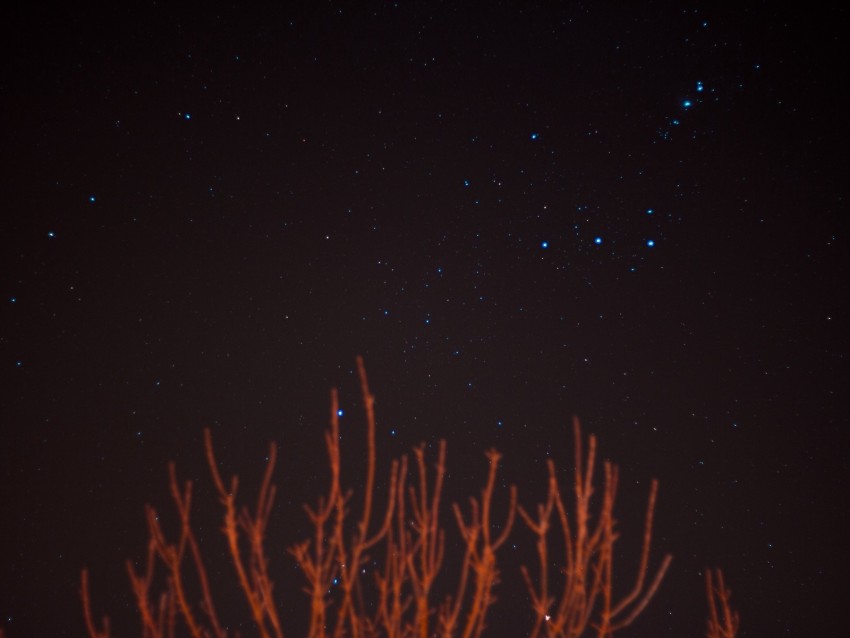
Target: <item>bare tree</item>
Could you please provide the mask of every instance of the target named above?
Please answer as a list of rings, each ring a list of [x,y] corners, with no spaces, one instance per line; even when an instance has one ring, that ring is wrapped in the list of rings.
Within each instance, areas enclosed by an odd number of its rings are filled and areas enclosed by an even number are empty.
[[[611,636],[618,630],[629,625],[643,610],[656,591],[672,559],[669,554],[665,556],[650,585],[645,587],[649,561],[653,516],[658,484],[653,480],[648,501],[641,556],[635,584],[631,592],[615,603],[613,597],[613,548],[617,537],[613,512],[616,495],[618,475],[617,467],[606,461],[604,465],[604,481],[601,508],[593,524],[590,510],[596,450],[596,438],[590,435],[586,459],[584,455],[579,420],[574,418],[575,464],[573,487],[575,502],[573,517],[569,515],[557,479],[554,461],[548,462],[549,482],[548,498],[544,504],[538,504],[534,519],[523,507],[519,509],[520,515],[537,538],[538,569],[536,580],[525,565],[522,570],[537,619],[530,636],[575,638],[582,635],[588,627],[592,627],[600,638]],[[561,570],[564,577],[558,588],[560,592],[554,593],[550,573],[549,538],[552,525],[553,512],[557,512],[566,563]]]
[[[605,462],[601,504],[595,518],[591,511],[596,442],[592,435],[584,454],[579,423],[575,421],[574,511],[569,515],[552,461],[548,464],[549,486],[546,502],[538,505],[535,517],[518,505],[515,486],[508,489],[503,522],[497,525],[493,513],[500,454],[493,449],[486,453],[490,471],[478,497],[470,497],[467,509],[453,503],[451,509],[461,541],[462,559],[451,569],[445,570],[446,532],[439,524],[446,467],[446,442],[440,441],[432,470],[423,444],[413,449],[412,463],[406,455],[389,464],[385,489],[378,493],[374,403],[361,357],[357,363],[366,419],[365,481],[359,493],[343,487],[337,391],[330,396],[330,427],[324,434],[329,470],[328,487],[313,506],[303,506],[312,530],[308,537],[288,549],[305,580],[304,589],[310,601],[307,638],[477,638],[484,634],[500,576],[497,555],[511,533],[516,511],[537,537],[537,568],[521,567],[536,619],[529,635],[576,638],[588,630],[600,638],[606,638],[633,622],[654,595],[672,559],[666,555],[647,586],[647,579],[657,483],[653,481],[648,500],[641,555],[634,588],[615,602],[613,590],[615,527],[613,513],[618,475],[616,466]],[[183,634],[198,638],[226,638],[229,634],[218,616],[202,550],[191,524],[192,481],[179,482],[174,464],[169,465],[169,485],[180,523],[176,539],[168,540],[152,507],[146,509],[149,541],[143,568],[126,561],[143,638],[169,638]],[[283,638],[282,600],[275,593],[266,545],[269,520],[277,490],[272,481],[278,448],[271,443],[265,473],[253,509],[237,504],[238,476],[223,481],[209,430],[203,432],[206,458],[223,511],[222,529],[238,586],[244,596],[257,634],[263,638]],[[737,614],[732,614],[719,570],[715,588],[708,573],[709,638],[731,638],[737,629]],[[90,638],[110,638],[110,625],[105,617],[98,627],[93,618],[87,570],[82,570],[80,591],[86,627]],[[549,533],[559,526],[565,561],[558,579],[550,573]]]

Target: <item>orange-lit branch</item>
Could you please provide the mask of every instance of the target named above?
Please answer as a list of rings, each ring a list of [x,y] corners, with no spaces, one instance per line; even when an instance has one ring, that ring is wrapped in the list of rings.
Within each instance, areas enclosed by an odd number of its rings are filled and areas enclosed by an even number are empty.
[[[176,608],[173,602],[173,587],[170,580],[168,590],[159,595],[159,604],[152,608],[150,597],[150,588],[153,580],[157,554],[157,541],[149,532],[149,540],[144,572],[138,573],[130,560],[126,560],[126,567],[136,601],[137,607],[139,612],[143,638],[160,638],[165,635],[165,628],[167,624],[173,626],[175,621]],[[165,617],[170,613],[171,617]]]
[[[357,356],[357,366],[367,423],[367,472],[365,489],[363,494],[364,504],[357,531],[346,545],[342,518],[345,514],[340,510],[341,516],[335,529],[337,556],[343,598],[337,620],[334,636],[342,636],[348,633],[354,638],[360,638],[371,623],[368,614],[362,604],[358,605],[353,597],[355,588],[359,587],[361,571],[366,559],[365,552],[385,539],[391,526],[396,497],[398,475],[397,470],[397,462],[392,462],[389,478],[389,491],[386,508],[381,525],[375,532],[370,532],[376,467],[374,397],[370,391],[362,357]],[[345,623],[348,623],[349,631],[345,631]]]
[[[308,638],[324,635],[325,619],[327,605],[326,594],[336,574],[336,551],[337,535],[326,530],[333,514],[337,513],[336,522],[340,526],[347,498],[341,497],[340,484],[340,460],[338,406],[338,395],[335,389],[331,391],[331,408],[330,413],[331,431],[325,433],[325,440],[331,474],[331,479],[327,495],[320,498],[315,509],[305,504],[304,508],[314,529],[313,540],[308,539],[296,545],[289,550],[300,566],[308,582],[305,591],[311,598]]]
[[[490,463],[488,479],[479,501],[470,497],[471,512],[467,522],[464,517],[459,506],[454,503],[453,508],[456,521],[466,545],[463,571],[453,607],[445,607],[452,610],[448,614],[444,613],[441,622],[444,635],[453,635],[456,626],[460,629],[462,638],[479,637],[486,626],[486,613],[494,601],[493,588],[498,582],[499,573],[497,568],[496,553],[506,540],[512,528],[516,510],[516,488],[511,485],[509,506],[506,520],[499,535],[494,539],[492,535],[491,508],[496,476],[501,455],[493,449],[486,453]],[[470,600],[466,602],[466,591],[468,583],[468,572],[470,568],[475,577],[474,588]],[[458,621],[465,602],[465,616],[461,626]]]
[[[709,608],[709,616],[707,624],[707,638],[735,638],[739,625],[739,616],[737,612],[733,611],[730,605],[731,590],[725,587],[722,571],[718,568],[713,579],[712,570],[708,569],[706,573],[706,581],[707,597]]]
[[[265,533],[275,494],[275,488],[271,483],[271,478],[276,461],[276,446],[271,443],[266,470],[257,501],[255,516],[251,516],[247,507],[237,514],[236,505],[236,496],[238,485],[238,476],[231,476],[230,489],[226,489],[217,466],[209,430],[204,429],[205,446],[208,463],[225,512],[223,531],[227,539],[232,561],[237,572],[240,586],[249,604],[255,622],[262,638],[283,638],[283,633],[273,597],[273,584],[268,575],[267,562],[264,546]],[[239,539],[244,535],[248,539],[248,561],[246,565]]]
[[[648,502],[640,564],[634,588],[616,604],[613,599],[613,546],[617,539],[613,514],[618,476],[617,468],[608,462],[604,463],[604,486],[601,506],[595,525],[591,525],[590,503],[593,492],[593,475],[595,463],[596,439],[590,435],[586,456],[584,455],[579,421],[574,419],[575,463],[573,486],[575,497],[574,520],[572,524],[559,488],[554,463],[548,463],[549,485],[547,503],[538,505],[536,517],[532,517],[524,508],[519,507],[520,515],[537,539],[538,575],[536,583],[527,567],[523,566],[522,571],[536,617],[531,636],[577,638],[591,625],[600,638],[612,637],[614,632],[630,624],[643,610],[656,591],[671,561],[671,556],[665,556],[650,586],[645,587],[651,541],[652,523],[658,483],[653,481]],[[557,511],[563,537],[565,561],[563,587],[559,597],[551,592],[550,562],[548,540],[553,510]]]
[[[446,467],[446,443],[441,441],[431,476],[423,444],[414,449],[411,463],[405,455],[390,464],[386,486],[378,490],[374,401],[361,358],[356,359],[366,420],[366,454],[363,481],[356,494],[343,490],[337,391],[330,392],[330,427],[324,436],[330,474],[328,488],[313,507],[304,506],[311,527],[310,537],[288,549],[304,575],[309,601],[309,638],[478,638],[483,634],[500,576],[496,556],[511,532],[517,510],[536,539],[536,568],[521,567],[535,617],[531,638],[577,638],[591,630],[597,638],[609,638],[635,620],[655,593],[672,559],[667,555],[653,577],[648,579],[653,520],[658,484],[653,480],[648,499],[640,559],[633,587],[620,600],[614,600],[614,545],[618,537],[613,514],[618,482],[617,468],[606,461],[599,510],[591,512],[597,439],[590,435],[585,451],[578,421],[574,420],[575,464],[571,488],[576,504],[569,515],[554,463],[548,462],[548,495],[533,516],[516,504],[516,489],[511,486],[504,524],[494,524],[492,512],[500,455],[488,450],[489,472],[479,498],[470,498],[468,512],[453,503],[452,510],[463,543],[461,561],[453,561],[454,574],[444,574],[446,535],[439,522]],[[171,494],[181,521],[176,543],[167,541],[155,510],[147,508],[149,541],[146,562],[138,569],[128,560],[127,569],[139,613],[142,638],[164,638],[186,633],[197,638],[225,638],[227,634],[218,619],[200,547],[190,523],[192,482],[179,485],[173,463],[169,468]],[[238,584],[245,597],[258,634],[263,638],[284,638],[265,543],[275,492],[272,477],[278,448],[272,443],[254,511],[237,507],[238,477],[223,482],[208,429],[203,431],[206,456],[224,514],[223,530]],[[729,595],[720,572],[706,574],[709,605],[708,638],[735,638],[739,617],[729,608]],[[109,638],[108,619],[97,628],[92,616],[87,572],[82,572],[80,595],[89,638]],[[165,566],[165,591],[152,591],[158,564]],[[557,542],[564,545],[555,552],[550,546],[553,527],[561,527]],[[551,565],[554,555],[563,553],[564,563],[556,574]],[[385,507],[377,514],[376,495],[387,498]],[[352,503],[361,509],[349,519]]]
[[[91,608],[91,602],[88,578],[88,569],[83,569],[81,573],[81,582],[80,593],[86,627],[89,634],[90,638],[109,638],[110,634],[109,625],[109,621],[107,617],[102,618],[102,629],[97,628],[93,619]]]
[[[410,584],[409,573],[409,562],[413,555],[411,547],[412,543],[410,535],[406,529],[405,484],[408,469],[407,456],[402,456],[399,462],[396,476],[394,480],[396,487],[395,493],[396,501],[393,523],[388,530],[384,549],[385,563],[383,569],[374,573],[378,599],[378,611],[372,622],[375,628],[382,627],[386,636],[393,637],[411,634],[403,619],[413,600],[406,586]]]
[[[440,443],[433,489],[429,497],[427,474],[424,456],[424,444],[414,449],[417,464],[419,488],[418,493],[412,486],[409,491],[409,498],[413,517],[412,526],[416,534],[415,543],[411,543],[409,531],[406,533],[407,543],[402,545],[403,550],[408,548],[406,566],[409,571],[416,604],[415,633],[421,638],[426,638],[430,635],[429,624],[432,607],[430,592],[441,566],[444,552],[445,538],[444,532],[439,528],[439,506],[445,472],[445,459],[446,449],[445,440]],[[404,524],[403,512],[399,523]]]

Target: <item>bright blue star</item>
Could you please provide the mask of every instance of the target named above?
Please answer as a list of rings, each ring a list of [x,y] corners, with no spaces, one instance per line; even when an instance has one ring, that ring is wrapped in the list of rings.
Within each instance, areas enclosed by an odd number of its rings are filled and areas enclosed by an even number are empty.
[[[539,134],[535,132],[533,132],[532,134],[531,132],[530,139],[533,140],[537,140],[539,136]]]
[[[602,243],[602,239],[601,237],[597,237],[594,239],[594,243],[598,245],[599,245]]]
[[[682,103],[682,107],[686,109],[690,108],[692,105],[693,104],[691,100],[688,99],[684,99]]]
[[[654,247],[655,245],[655,241],[651,239],[648,239],[646,243],[648,247]]]
[[[56,235],[54,231],[47,231],[49,232],[47,234],[49,238],[55,238]]]
[[[654,209],[650,208],[649,207],[646,211],[646,213],[651,215],[652,214],[654,213]]]
[[[88,200],[90,203],[94,203],[96,201],[96,197],[94,195],[90,195],[88,199]]]
[[[17,300],[16,297],[11,297],[10,300],[11,303],[16,303]]]
[[[183,119],[188,120],[190,120],[192,116],[191,115],[190,113],[184,113],[183,115]]]
[[[470,186],[470,182],[469,181],[465,179],[463,183],[464,183],[464,187],[468,187]]]
[[[16,365],[17,367],[21,367],[23,362],[21,361],[16,361]]]
[[[701,92],[704,90],[704,86],[702,82],[701,81],[697,81],[696,84],[696,90],[697,92]]]
[[[345,412],[341,409],[338,409],[337,411],[337,415],[338,417],[342,417],[344,413]]]
[[[549,245],[548,241],[542,241],[541,243],[541,247],[542,249],[546,249],[550,246]]]

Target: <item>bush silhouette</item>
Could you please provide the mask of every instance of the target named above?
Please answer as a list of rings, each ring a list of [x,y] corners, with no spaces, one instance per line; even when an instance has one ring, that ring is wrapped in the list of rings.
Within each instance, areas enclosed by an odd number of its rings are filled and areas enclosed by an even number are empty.
[[[609,637],[633,622],[653,597],[673,558],[669,555],[650,573],[649,558],[658,482],[652,482],[647,505],[641,554],[633,589],[620,600],[613,597],[615,523],[613,515],[618,481],[617,466],[604,462],[601,507],[591,509],[597,440],[591,435],[584,446],[578,419],[574,420],[575,466],[572,484],[573,508],[567,507],[568,492],[558,484],[554,462],[548,461],[548,497],[530,511],[518,505],[516,487],[509,487],[507,513],[499,523],[493,520],[492,505],[501,454],[488,450],[489,472],[479,496],[470,498],[467,507],[452,503],[451,510],[463,550],[449,595],[439,594],[434,584],[445,563],[446,531],[440,523],[446,452],[445,440],[440,442],[434,468],[430,473],[423,445],[391,463],[382,511],[375,510],[376,472],[374,397],[370,392],[362,358],[356,359],[367,424],[364,488],[357,498],[359,513],[353,518],[353,492],[340,485],[341,456],[337,391],[331,391],[329,430],[324,433],[331,480],[325,494],[305,509],[313,534],[288,549],[302,574],[309,603],[309,638],[414,638],[468,638],[486,635],[488,614],[499,579],[498,554],[519,518],[537,539],[534,564],[521,567],[534,621],[527,631],[530,637]],[[145,567],[139,572],[128,559],[127,569],[139,614],[142,637],[151,638],[180,635],[221,638],[230,634],[220,621],[201,548],[190,519],[193,484],[189,480],[181,486],[173,462],[169,466],[170,490],[180,521],[177,539],[167,539],[154,508],[146,507],[149,541]],[[268,566],[267,531],[276,489],[272,483],[277,447],[271,444],[266,471],[253,509],[237,506],[238,477],[226,482],[221,475],[209,429],[204,432],[206,458],[223,510],[223,529],[235,578],[246,600],[258,636],[281,638],[286,633]],[[733,638],[739,620],[731,608],[721,572],[706,571],[709,607],[708,638]],[[108,618],[96,624],[92,613],[87,570],[81,573],[81,596],[85,622],[90,638],[110,637]],[[553,541],[563,563],[553,578]],[[163,579],[154,576],[164,570],[163,591],[154,591]]]

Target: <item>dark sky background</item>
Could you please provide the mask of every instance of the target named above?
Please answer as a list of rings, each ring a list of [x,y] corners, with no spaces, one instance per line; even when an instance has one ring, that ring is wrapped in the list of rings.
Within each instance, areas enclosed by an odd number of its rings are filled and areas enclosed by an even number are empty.
[[[566,473],[572,464],[571,416],[599,437],[600,454],[620,465],[621,586],[633,579],[649,480],[660,479],[652,561],[673,552],[672,568],[646,613],[625,636],[699,636],[705,631],[704,568],[722,567],[742,618],[742,636],[822,636],[841,616],[846,563],[847,321],[846,149],[845,10],[783,10],[765,1],[722,11],[701,3],[493,3],[477,11],[447,2],[314,3],[175,10],[164,3],[54,9],[21,2],[2,16],[2,309],[0,319],[2,517],[0,623],[9,636],[80,636],[79,569],[91,569],[95,611],[111,615],[116,635],[136,635],[137,627],[123,560],[145,555],[145,502],[171,518],[166,462],[197,482],[196,522],[217,562],[217,587],[232,579],[219,545],[220,515],[203,458],[202,429],[210,426],[225,467],[243,477],[245,496],[259,483],[269,439],[282,444],[270,554],[291,636],[304,625],[300,575],[284,549],[310,532],[301,504],[318,496],[326,481],[323,441],[330,387],[341,388],[347,485],[362,485],[362,420],[354,357],[363,354],[377,401],[380,472],[415,443],[448,439],[447,501],[477,494],[486,476],[485,448],[504,451],[504,481],[518,484],[521,503],[531,507],[544,493],[548,457]],[[518,563],[534,561],[532,535],[519,524],[505,558],[492,635],[522,637],[530,625]],[[249,615],[237,600],[232,617]]]

